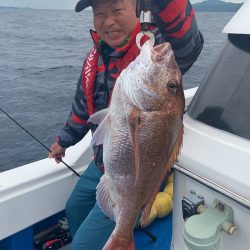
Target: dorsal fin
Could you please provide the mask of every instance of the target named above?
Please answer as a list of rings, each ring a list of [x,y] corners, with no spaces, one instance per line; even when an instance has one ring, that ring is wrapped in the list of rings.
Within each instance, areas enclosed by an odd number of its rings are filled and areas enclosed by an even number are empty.
[[[158,192],[159,192],[160,186],[165,176],[171,169],[178,155],[182,144],[183,138],[183,130],[184,132],[183,126],[182,126],[178,136],[175,144],[169,157],[166,167],[165,171],[161,177],[159,181],[159,183],[153,193],[149,201],[144,208],[143,211],[141,219],[141,224],[143,225],[149,216],[151,211],[152,206]]]
[[[184,129],[183,124],[181,128],[175,144],[169,158],[166,168],[166,173],[171,171],[171,168],[176,160],[180,151],[180,150],[183,140]]]

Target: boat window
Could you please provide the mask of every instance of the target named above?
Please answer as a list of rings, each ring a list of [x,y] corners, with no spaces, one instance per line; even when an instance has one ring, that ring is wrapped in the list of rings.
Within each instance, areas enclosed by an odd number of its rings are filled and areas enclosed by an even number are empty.
[[[191,117],[216,128],[221,129],[250,140],[250,35],[229,34],[226,44],[220,55],[204,80],[189,107],[188,113]]]

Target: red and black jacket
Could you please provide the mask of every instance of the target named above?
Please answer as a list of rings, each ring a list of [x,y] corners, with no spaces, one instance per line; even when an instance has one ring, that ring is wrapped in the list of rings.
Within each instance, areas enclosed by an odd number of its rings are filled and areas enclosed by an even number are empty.
[[[104,43],[100,43],[100,40],[96,32],[91,31],[91,35],[94,42],[94,46],[88,55],[84,63],[81,75],[78,84],[71,111],[66,123],[58,137],[58,143],[63,147],[67,148],[79,142],[87,133],[90,128],[93,132],[96,128],[96,126],[87,122],[88,118],[94,113],[108,107],[112,95],[112,91],[116,81],[122,70],[128,66],[128,64],[134,60],[140,52],[135,42],[136,36],[140,30],[139,22],[130,37],[128,42],[122,47],[115,50],[111,49]],[[176,60],[183,74],[187,71],[196,60],[203,46],[203,38],[198,29],[194,15],[194,11],[190,2],[186,0],[162,0],[160,1],[154,0],[153,18],[155,25],[151,27],[156,39],[156,44],[160,44],[164,42],[170,42],[175,55]],[[103,168],[102,153],[102,145],[93,147],[94,151],[95,161],[98,167]]]

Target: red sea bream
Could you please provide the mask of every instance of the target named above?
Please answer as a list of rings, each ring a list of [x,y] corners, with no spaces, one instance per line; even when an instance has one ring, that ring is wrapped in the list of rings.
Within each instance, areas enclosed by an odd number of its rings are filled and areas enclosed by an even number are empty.
[[[107,216],[116,221],[116,227],[103,249],[108,250],[134,250],[133,228],[137,222],[146,220],[150,212],[152,204],[159,189],[162,180],[176,159],[182,142],[183,130],[184,95],[182,85],[182,76],[173,54],[170,44],[166,43],[153,47],[147,42],[143,45],[139,56],[120,74],[113,91],[110,107],[95,114],[90,118],[90,122],[100,124],[93,136],[93,143],[103,144],[103,155],[105,170],[97,189],[97,202]]]

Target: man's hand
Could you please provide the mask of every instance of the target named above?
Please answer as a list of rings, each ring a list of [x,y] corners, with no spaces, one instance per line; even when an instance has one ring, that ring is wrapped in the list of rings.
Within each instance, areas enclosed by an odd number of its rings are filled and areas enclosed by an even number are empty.
[[[65,156],[65,153],[66,149],[62,147],[57,143],[57,142],[53,144],[50,149],[52,151],[49,154],[49,158],[54,158],[56,162],[56,163],[60,163],[61,162],[60,159]]]

